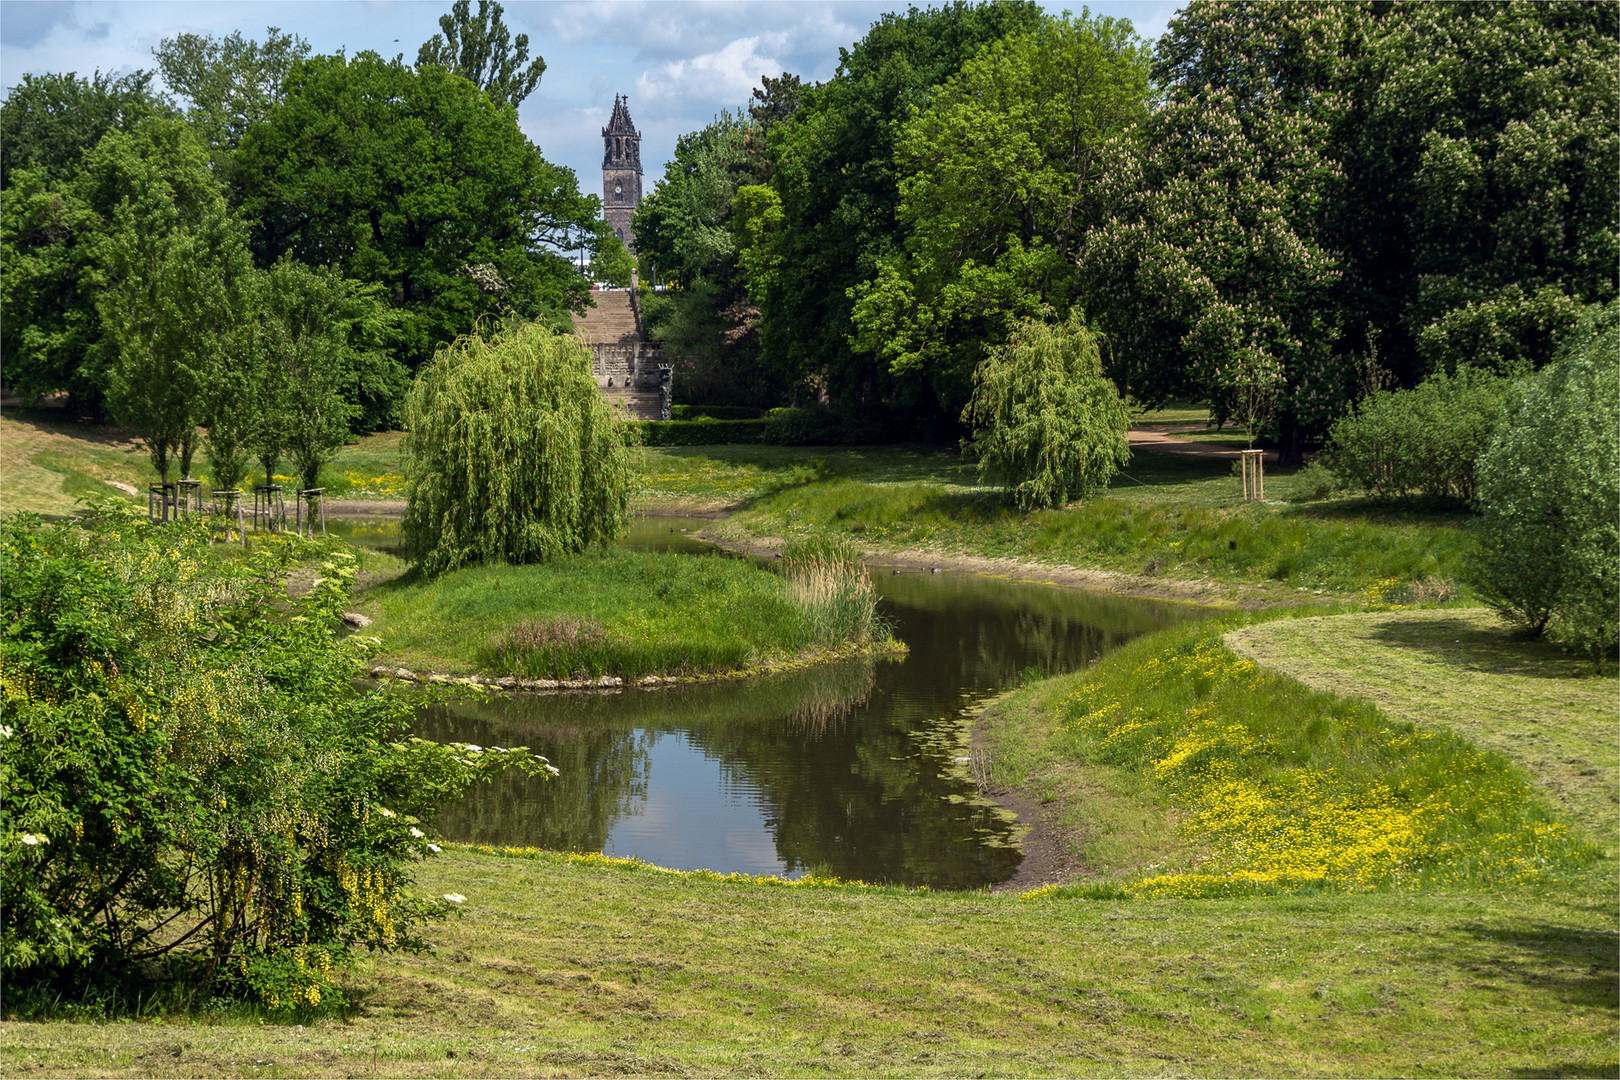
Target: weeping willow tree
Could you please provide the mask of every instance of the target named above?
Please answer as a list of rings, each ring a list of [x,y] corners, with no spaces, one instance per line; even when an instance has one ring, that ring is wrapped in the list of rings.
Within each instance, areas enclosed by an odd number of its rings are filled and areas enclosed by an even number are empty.
[[[487,562],[536,563],[616,538],[623,531],[632,481],[632,453],[595,384],[586,347],[575,337],[532,324],[489,337],[467,336],[441,349],[417,379],[407,404],[407,505],[403,533],[412,558],[430,574]]]
[[[1103,373],[1096,334],[1087,327],[1077,309],[1064,324],[1051,325],[1038,318],[1019,322],[1007,344],[992,348],[976,370],[974,395],[962,417],[974,432],[970,449],[978,456],[980,476],[1004,484],[1021,510],[1065,505],[1105,487],[1116,471],[1128,462],[1128,412],[1112,382]]]

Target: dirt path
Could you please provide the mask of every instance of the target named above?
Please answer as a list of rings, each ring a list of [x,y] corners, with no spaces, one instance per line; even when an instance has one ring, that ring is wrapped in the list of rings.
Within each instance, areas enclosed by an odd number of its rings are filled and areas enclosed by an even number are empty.
[[[1176,437],[1180,433],[1207,430],[1197,426],[1167,425],[1138,425],[1131,428],[1128,433],[1129,442],[1132,449],[1145,449],[1150,451],[1218,458],[1236,459],[1242,451],[1238,448],[1219,444],[1189,440]],[[1273,453],[1266,453],[1266,463],[1275,465],[1277,456]]]

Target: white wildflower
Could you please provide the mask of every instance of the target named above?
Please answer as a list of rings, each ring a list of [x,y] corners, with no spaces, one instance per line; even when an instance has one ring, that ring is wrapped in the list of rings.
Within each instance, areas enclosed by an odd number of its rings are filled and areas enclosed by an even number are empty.
[[[378,811],[381,816],[390,819],[397,817],[395,813],[389,809],[384,807],[379,807]]]
[[[411,836],[418,839],[422,838],[426,835],[418,828],[413,826],[408,830]]]
[[[20,838],[22,843],[28,846],[36,846],[49,843],[49,837],[43,834],[27,833],[23,833]]]
[[[451,903],[460,904],[464,902],[466,898],[463,895],[456,893],[443,894],[443,898]]]

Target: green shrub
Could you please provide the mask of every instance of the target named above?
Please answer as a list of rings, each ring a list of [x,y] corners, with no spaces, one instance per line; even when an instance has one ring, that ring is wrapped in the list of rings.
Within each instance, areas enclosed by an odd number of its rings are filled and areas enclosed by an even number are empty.
[[[1379,499],[1413,498],[1468,505],[1476,496],[1476,464],[1511,397],[1512,380],[1476,369],[1465,368],[1452,375],[1438,373],[1412,390],[1383,393],[1366,400],[1354,413],[1342,418],[1331,427],[1322,458],[1340,480]]]
[[[751,420],[763,418],[765,410],[758,408],[746,406],[714,405],[673,405],[671,409],[672,419],[677,420],[711,419],[726,420]]]
[[[591,354],[577,337],[533,323],[489,337],[466,336],[443,348],[417,378],[407,407],[407,508],[402,527],[408,551],[430,574],[484,562],[533,563],[614,539],[623,531],[633,477],[626,426],[615,422],[591,375]]]
[[[762,419],[728,419],[698,418],[663,421],[626,422],[639,436],[644,446],[748,445],[762,444],[766,441],[767,420]]]
[[[1017,506],[1024,510],[1061,506],[1106,487],[1115,472],[1129,461],[1128,413],[1113,384],[1103,374],[1097,338],[1076,311],[1065,324],[1054,326],[1033,318],[1020,323],[1006,345],[994,348],[976,370],[974,396],[962,418],[973,427],[972,451],[979,457],[981,477],[995,480],[1009,489]]]
[[[1551,365],[1529,379],[1521,402],[1507,416],[1480,462],[1481,553],[1477,569],[1479,589],[1504,617],[1536,634],[1550,629],[1553,636],[1597,658],[1616,647],[1620,594],[1620,383],[1620,301],[1589,311]]]
[[[765,442],[778,445],[873,445],[916,440],[922,433],[915,417],[881,406],[831,406],[818,404],[804,407],[771,409],[767,419]]]
[[[353,558],[340,548],[288,539],[260,544],[250,562],[222,563],[213,557],[201,522],[155,529],[126,508],[89,528],[18,519],[0,532],[0,692],[6,719],[0,730],[0,871],[4,871],[0,923],[6,1005],[44,998],[134,1000],[166,983],[171,1000],[203,993],[255,996],[271,1010],[341,1005],[336,976],[358,949],[420,949],[422,924],[447,906],[411,893],[412,864],[432,851],[425,834],[437,809],[482,776],[530,759],[402,738],[411,702],[353,688],[366,652],[364,639],[334,636],[353,572]],[[289,606],[284,579],[294,550],[320,557],[314,590]]]

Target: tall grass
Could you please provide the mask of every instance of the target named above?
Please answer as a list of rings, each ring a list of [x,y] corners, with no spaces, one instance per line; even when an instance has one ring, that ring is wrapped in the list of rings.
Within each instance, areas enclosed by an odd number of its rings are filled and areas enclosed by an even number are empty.
[[[876,594],[867,571],[850,545],[829,536],[791,542],[782,552],[788,599],[804,613],[810,638],[820,644],[863,643],[888,637],[888,628],[877,611]]]

